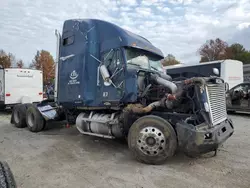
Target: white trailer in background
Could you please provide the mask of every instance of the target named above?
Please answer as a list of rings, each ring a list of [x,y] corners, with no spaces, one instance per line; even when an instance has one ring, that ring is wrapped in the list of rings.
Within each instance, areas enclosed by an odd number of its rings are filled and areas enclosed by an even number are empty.
[[[1,109],[5,109],[5,107],[12,107],[17,104],[32,103],[41,102],[43,99],[43,75],[42,71],[38,70],[27,69],[15,68],[8,68],[4,69],[0,69],[0,105]]]
[[[225,59],[226,60],[222,60],[207,62],[196,64],[185,64],[169,66],[164,67],[165,70],[166,68],[166,73],[170,75],[173,79],[184,78],[188,78],[200,76],[205,77],[213,76],[218,76],[222,78],[223,80],[229,84],[229,89],[243,82],[244,81],[243,70],[243,64],[242,62],[237,60]]]

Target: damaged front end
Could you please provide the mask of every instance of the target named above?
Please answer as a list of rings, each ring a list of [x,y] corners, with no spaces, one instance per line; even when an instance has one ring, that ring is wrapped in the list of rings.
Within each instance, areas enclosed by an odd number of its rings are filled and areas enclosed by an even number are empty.
[[[233,134],[234,130],[233,124],[231,120],[230,119],[226,119],[226,120],[220,123],[213,127],[209,127],[205,122],[199,125],[195,126],[186,122],[180,122],[175,125],[176,130],[178,138],[178,142],[180,149],[190,156],[197,156],[201,154],[207,153],[212,151],[216,151],[220,145],[224,142]]]
[[[151,83],[151,91],[147,93],[147,105],[134,105],[130,110],[135,114],[149,114],[159,116],[171,123],[176,133],[179,148],[185,153],[190,156],[195,156],[213,151],[217,151],[218,147],[232,135],[234,131],[233,123],[228,117],[226,107],[226,84],[220,78],[214,77],[202,78],[204,77],[198,77],[176,82],[171,81],[159,76],[154,75],[150,78],[155,82]]]
[[[231,120],[227,115],[226,104],[226,85],[221,79],[215,78],[202,78],[205,80],[204,84],[199,85],[195,85],[195,96],[193,99],[195,102],[194,110],[192,115],[184,120],[175,123],[175,129],[177,133],[179,146],[184,152],[190,156],[194,156],[214,151],[233,134],[234,130],[233,124]],[[195,120],[200,119],[200,122]]]

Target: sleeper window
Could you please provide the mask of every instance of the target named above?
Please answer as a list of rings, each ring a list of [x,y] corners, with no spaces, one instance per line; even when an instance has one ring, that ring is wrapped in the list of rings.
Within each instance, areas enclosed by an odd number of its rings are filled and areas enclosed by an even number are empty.
[[[73,43],[74,41],[74,36],[70,36],[63,39],[63,46],[69,45]]]

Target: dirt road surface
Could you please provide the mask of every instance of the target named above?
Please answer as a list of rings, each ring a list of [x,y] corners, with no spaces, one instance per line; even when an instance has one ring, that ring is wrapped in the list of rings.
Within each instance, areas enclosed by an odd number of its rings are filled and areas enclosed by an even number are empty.
[[[57,124],[50,124],[48,130],[37,134],[29,132],[26,128],[22,129],[15,128],[9,123],[10,119],[10,113],[0,113],[0,160],[6,160],[9,164],[12,170],[19,188],[54,188],[58,187],[63,188],[69,187],[76,188],[113,188],[123,187],[134,188],[183,188],[187,187],[194,188],[211,188],[215,187],[228,188],[250,188],[250,115],[230,115],[235,124],[235,133],[220,149],[216,157],[211,157],[211,155],[207,155],[197,159],[191,159],[180,153],[163,165],[155,166],[147,165],[139,163],[131,156],[126,143],[80,135],[75,128],[66,128]]]

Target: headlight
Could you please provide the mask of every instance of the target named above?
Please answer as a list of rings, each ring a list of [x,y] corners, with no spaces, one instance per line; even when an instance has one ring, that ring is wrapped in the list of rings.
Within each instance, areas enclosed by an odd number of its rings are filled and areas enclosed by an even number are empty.
[[[204,103],[205,111],[208,112],[209,112],[209,106],[207,102]]]

